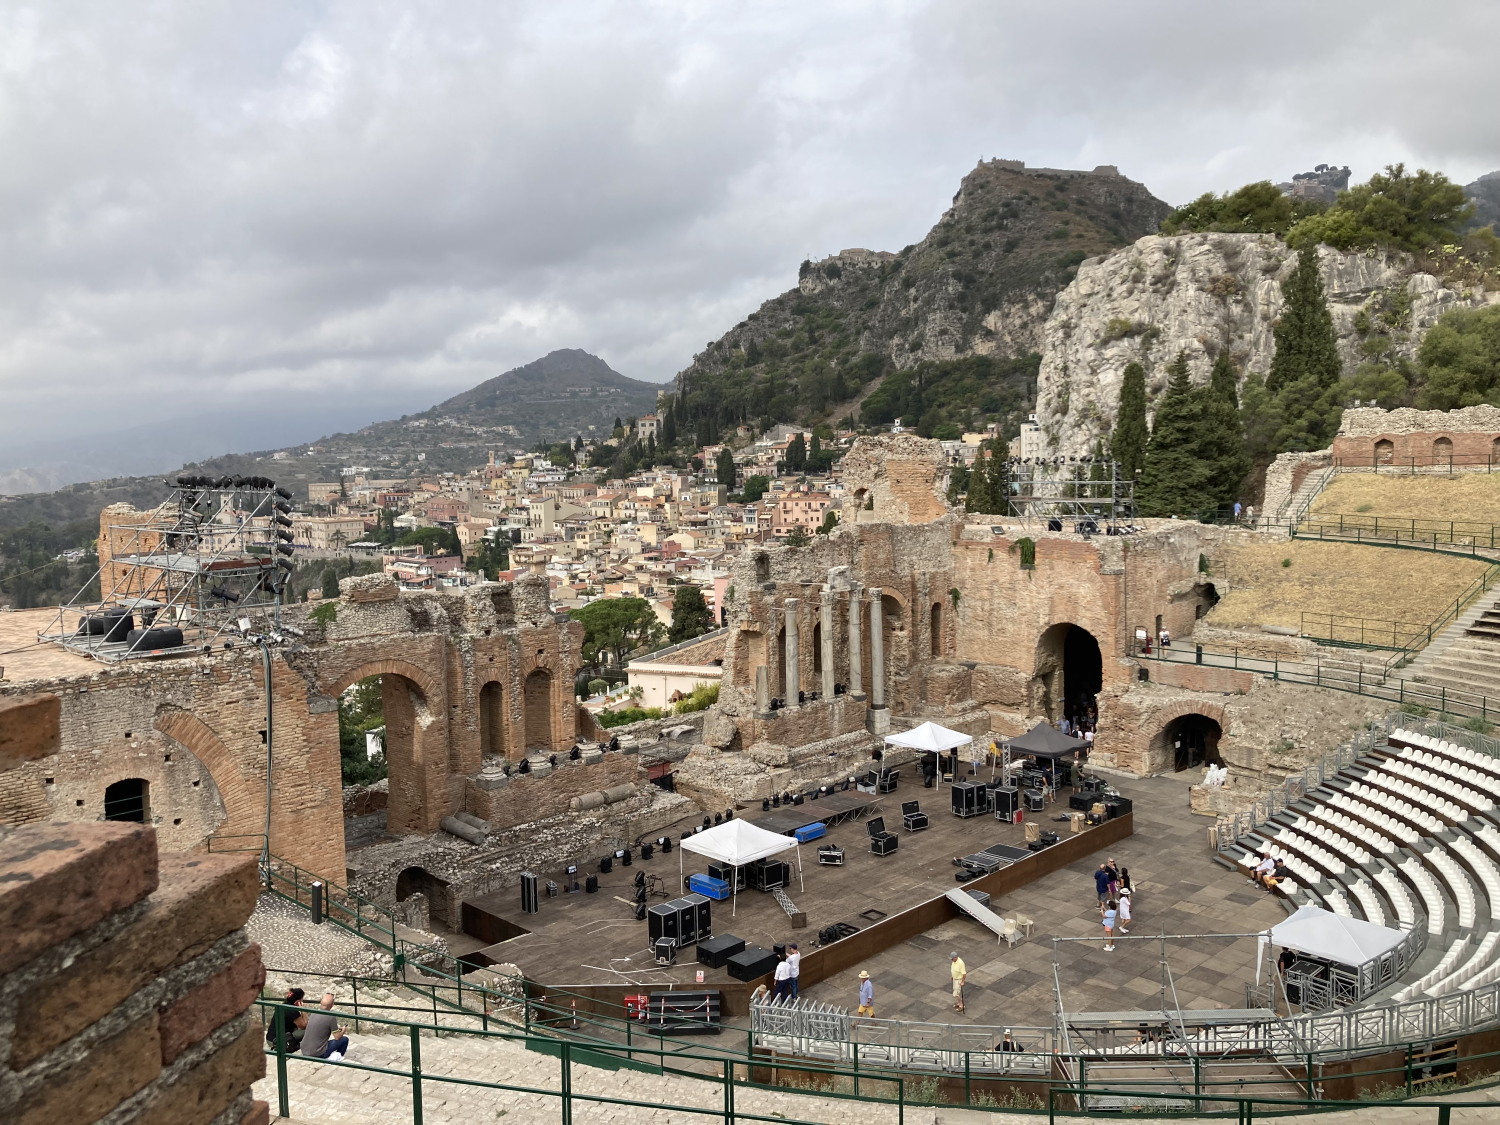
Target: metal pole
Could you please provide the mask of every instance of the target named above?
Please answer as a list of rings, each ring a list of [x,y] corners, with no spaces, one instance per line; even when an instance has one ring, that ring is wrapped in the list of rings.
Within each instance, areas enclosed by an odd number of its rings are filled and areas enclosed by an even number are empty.
[[[414,1025],[410,1027],[411,1070],[412,1076],[412,1119],[413,1125],[423,1125],[420,1035],[418,1026]]]
[[[277,1020],[277,1031],[276,1038],[277,1062],[278,1114],[285,1119],[290,1116],[289,1103],[289,1092],[287,1086],[286,1051],[286,1020],[282,1013],[286,1010],[285,1006],[279,1005],[273,1011],[272,1018]]]
[[[724,1071],[724,1120],[727,1125],[734,1125],[735,1119],[734,1074],[733,1069],[735,1064],[733,1060],[726,1060]]]
[[[571,1044],[564,1039],[560,1043],[561,1075],[561,1104],[562,1112],[561,1119],[562,1125],[572,1125],[571,1054]]]

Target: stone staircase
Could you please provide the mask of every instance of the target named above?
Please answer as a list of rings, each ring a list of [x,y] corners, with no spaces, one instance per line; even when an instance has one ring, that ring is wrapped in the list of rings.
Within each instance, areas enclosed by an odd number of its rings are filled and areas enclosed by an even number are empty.
[[[1491,591],[1478,599],[1408,665],[1392,674],[1392,682],[1403,681],[1431,690],[1452,692],[1460,703],[1449,709],[1456,713],[1477,714],[1481,708],[1465,705],[1474,696],[1486,696],[1485,713],[1500,712],[1500,602]]]
[[[1334,465],[1310,473],[1280,509],[1274,512],[1263,512],[1257,523],[1262,527],[1266,527],[1270,521],[1293,521],[1306,514],[1314,499],[1333,478],[1335,471]]]

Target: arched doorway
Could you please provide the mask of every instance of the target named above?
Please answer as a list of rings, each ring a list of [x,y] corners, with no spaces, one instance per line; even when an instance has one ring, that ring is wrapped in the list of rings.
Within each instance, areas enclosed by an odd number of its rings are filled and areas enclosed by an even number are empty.
[[[491,681],[482,687],[479,696],[479,715],[480,749],[482,756],[505,756],[505,722],[502,685],[497,681]]]
[[[441,926],[445,928],[450,925],[448,895],[449,883],[418,865],[404,869],[398,874],[396,884],[396,902],[402,902],[415,893],[422,893],[428,901],[430,919],[434,927]]]
[[[1394,443],[1388,439],[1380,439],[1374,443],[1374,465],[1390,465],[1394,460]]]
[[[1439,437],[1433,441],[1432,459],[1434,465],[1442,465],[1451,466],[1453,458],[1453,441],[1447,437]]]
[[[931,607],[930,614],[930,655],[935,656],[941,656],[943,651],[942,616],[942,603],[934,602]]]
[[[524,723],[526,747],[528,751],[552,752],[553,747],[552,716],[552,675],[548,669],[538,668],[527,675],[523,685]]]
[[[1150,761],[1161,763],[1163,769],[1178,772],[1209,764],[1223,765],[1218,747],[1223,733],[1219,721],[1199,713],[1193,712],[1176,717],[1167,723],[1152,742]]]
[[[387,831],[392,835],[435,832],[445,809],[450,755],[445,708],[431,704],[442,699],[442,688],[423,669],[403,660],[373,661],[351,668],[328,685],[327,694],[337,699],[344,784],[367,783],[388,776]],[[378,732],[379,755],[371,759],[366,734]]]
[[[104,819],[108,820],[141,823],[149,823],[149,783],[140,777],[118,780],[106,787],[104,798]]]
[[[906,649],[908,635],[903,604],[890,594],[881,594],[882,632],[886,677],[886,706],[896,709],[904,707],[905,701],[898,698],[897,685],[903,681],[910,666],[910,656]]]
[[[1054,722],[1065,715],[1075,717],[1097,696],[1102,686],[1102,656],[1097,641],[1089,631],[1071,623],[1059,623],[1048,628],[1039,638],[1036,649],[1030,704],[1033,713],[1041,713]]]

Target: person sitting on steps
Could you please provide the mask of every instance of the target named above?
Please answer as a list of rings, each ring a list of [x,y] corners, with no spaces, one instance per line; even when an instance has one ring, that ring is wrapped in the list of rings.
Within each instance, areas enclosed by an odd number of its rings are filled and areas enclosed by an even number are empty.
[[[308,1017],[306,1029],[302,1040],[301,1053],[307,1056],[339,1062],[349,1051],[349,1041],[331,1011],[335,1002],[335,995],[330,992],[323,995],[319,1010]]]

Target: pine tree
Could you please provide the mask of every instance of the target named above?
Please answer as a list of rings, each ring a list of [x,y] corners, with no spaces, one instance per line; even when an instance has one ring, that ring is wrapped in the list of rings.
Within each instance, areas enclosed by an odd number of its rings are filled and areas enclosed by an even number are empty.
[[[1336,387],[1343,373],[1332,319],[1327,306],[1319,268],[1316,246],[1304,246],[1299,252],[1297,267],[1281,288],[1287,305],[1274,330],[1275,352],[1265,386],[1275,397],[1283,420],[1277,441],[1281,449],[1308,451],[1322,447],[1331,439],[1337,414]]]
[[[679,586],[674,594],[672,617],[667,637],[674,644],[701,636],[713,628],[713,615],[698,587],[690,585]]]
[[[822,450],[819,436],[815,430],[811,438],[806,464],[810,471],[817,472],[821,470]]]
[[[1251,460],[1247,449],[1244,428],[1240,415],[1235,367],[1227,352],[1221,352],[1214,363],[1209,384],[1204,393],[1204,420],[1199,444],[1201,456],[1212,468],[1212,489],[1216,508],[1230,507],[1238,497],[1241,485],[1251,469]]]
[[[676,445],[677,437],[677,416],[675,400],[669,400],[663,419],[661,428],[662,444],[664,448],[671,448]]]
[[[716,478],[719,483],[730,489],[734,488],[737,478],[737,471],[732,452],[727,448],[722,448],[716,458]]]
[[[1118,410],[1111,440],[1111,456],[1119,465],[1123,479],[1128,482],[1136,480],[1136,473],[1143,468],[1149,438],[1145,384],[1145,371],[1141,364],[1132,361],[1124,370]]]
[[[1145,460],[1135,498],[1138,510],[1144,516],[1171,516],[1190,517],[1201,510],[1218,508],[1214,494],[1212,466],[1202,456],[1202,438],[1205,420],[1205,393],[1190,384],[1186,356],[1183,352],[1170,367],[1171,376],[1167,390],[1158,404]]]

